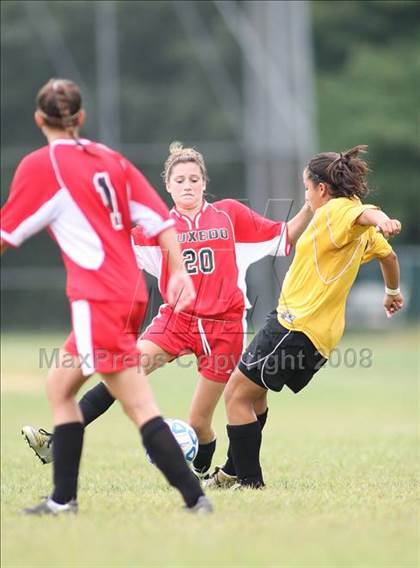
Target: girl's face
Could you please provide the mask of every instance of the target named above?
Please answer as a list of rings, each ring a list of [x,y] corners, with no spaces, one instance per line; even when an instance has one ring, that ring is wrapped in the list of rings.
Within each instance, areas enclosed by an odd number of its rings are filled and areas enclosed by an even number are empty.
[[[326,203],[330,198],[326,184],[322,183],[315,184],[308,176],[306,168],[303,173],[303,180],[305,188],[305,200],[309,205],[312,211],[314,212],[320,207]]]
[[[203,194],[206,188],[202,173],[198,164],[194,162],[176,163],[172,168],[166,188],[171,195],[175,205],[179,209],[190,210],[199,209],[203,202]]]

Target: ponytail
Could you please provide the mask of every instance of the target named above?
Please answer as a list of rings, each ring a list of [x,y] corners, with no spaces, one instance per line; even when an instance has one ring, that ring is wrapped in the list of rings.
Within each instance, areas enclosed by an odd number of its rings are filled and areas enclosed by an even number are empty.
[[[330,195],[334,198],[341,197],[357,197],[361,199],[367,196],[369,192],[366,177],[369,171],[368,164],[359,156],[367,151],[367,145],[358,145],[351,149],[341,153],[336,153],[330,152],[318,154],[311,159],[306,169],[309,178],[316,184],[321,183],[327,184]]]

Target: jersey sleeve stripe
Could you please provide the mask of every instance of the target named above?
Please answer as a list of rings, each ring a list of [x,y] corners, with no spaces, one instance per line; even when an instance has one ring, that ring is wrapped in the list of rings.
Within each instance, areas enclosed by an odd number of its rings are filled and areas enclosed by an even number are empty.
[[[0,231],[0,239],[5,242],[9,245],[13,247],[17,247],[20,245],[19,244],[13,236],[5,231],[1,230]]]
[[[149,238],[155,236],[174,225],[174,221],[171,219],[164,220],[161,216],[152,209],[144,205],[130,199],[129,204],[131,219],[134,223],[139,224],[143,227],[145,236]]]
[[[292,246],[289,241],[288,234],[288,230],[287,223],[283,223],[281,229],[279,237],[279,242],[276,248],[272,254],[278,256],[289,256],[292,248]]]
[[[54,197],[45,203],[34,213],[21,222],[12,232],[5,232],[4,240],[16,247],[20,246],[24,241],[44,228],[54,220],[58,208],[60,204],[60,192],[54,195]],[[2,239],[3,237],[3,230],[2,232]]]
[[[156,246],[141,246],[133,244],[133,248],[135,253],[138,268],[144,270],[151,275],[159,279],[160,273],[161,271],[162,255],[160,247]]]

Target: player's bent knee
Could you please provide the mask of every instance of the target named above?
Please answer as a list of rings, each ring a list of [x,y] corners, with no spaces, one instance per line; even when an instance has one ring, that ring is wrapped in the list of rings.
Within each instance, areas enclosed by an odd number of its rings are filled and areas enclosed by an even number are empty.
[[[121,401],[122,406],[125,413],[131,420],[137,424],[139,424],[143,422],[153,415],[157,415],[158,411],[154,403],[152,403],[149,401],[133,403],[131,402]]]
[[[61,384],[58,380],[47,380],[46,387],[46,391],[48,399],[52,404],[58,404],[67,402],[70,400],[74,399],[75,393],[75,389],[68,385]]]
[[[239,389],[233,385],[231,386],[228,382],[228,385],[225,390],[224,393],[224,400],[226,408],[230,407],[236,403],[240,397],[238,396],[239,394]]]
[[[212,437],[213,433],[211,426],[211,421],[207,420],[198,420],[190,419],[189,422],[190,426],[192,427],[196,434],[199,439],[200,440],[205,438]]]
[[[224,398],[226,409],[239,404],[248,404],[255,401],[261,394],[256,392],[257,387],[244,375],[237,369],[236,370],[228,382],[224,392]],[[264,395],[263,391],[261,395]]]

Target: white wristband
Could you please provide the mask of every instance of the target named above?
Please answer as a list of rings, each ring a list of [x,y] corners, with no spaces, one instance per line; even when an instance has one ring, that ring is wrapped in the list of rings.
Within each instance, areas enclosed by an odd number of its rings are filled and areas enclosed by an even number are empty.
[[[400,288],[392,289],[389,288],[385,286],[385,292],[386,294],[391,296],[395,296],[400,294]]]

